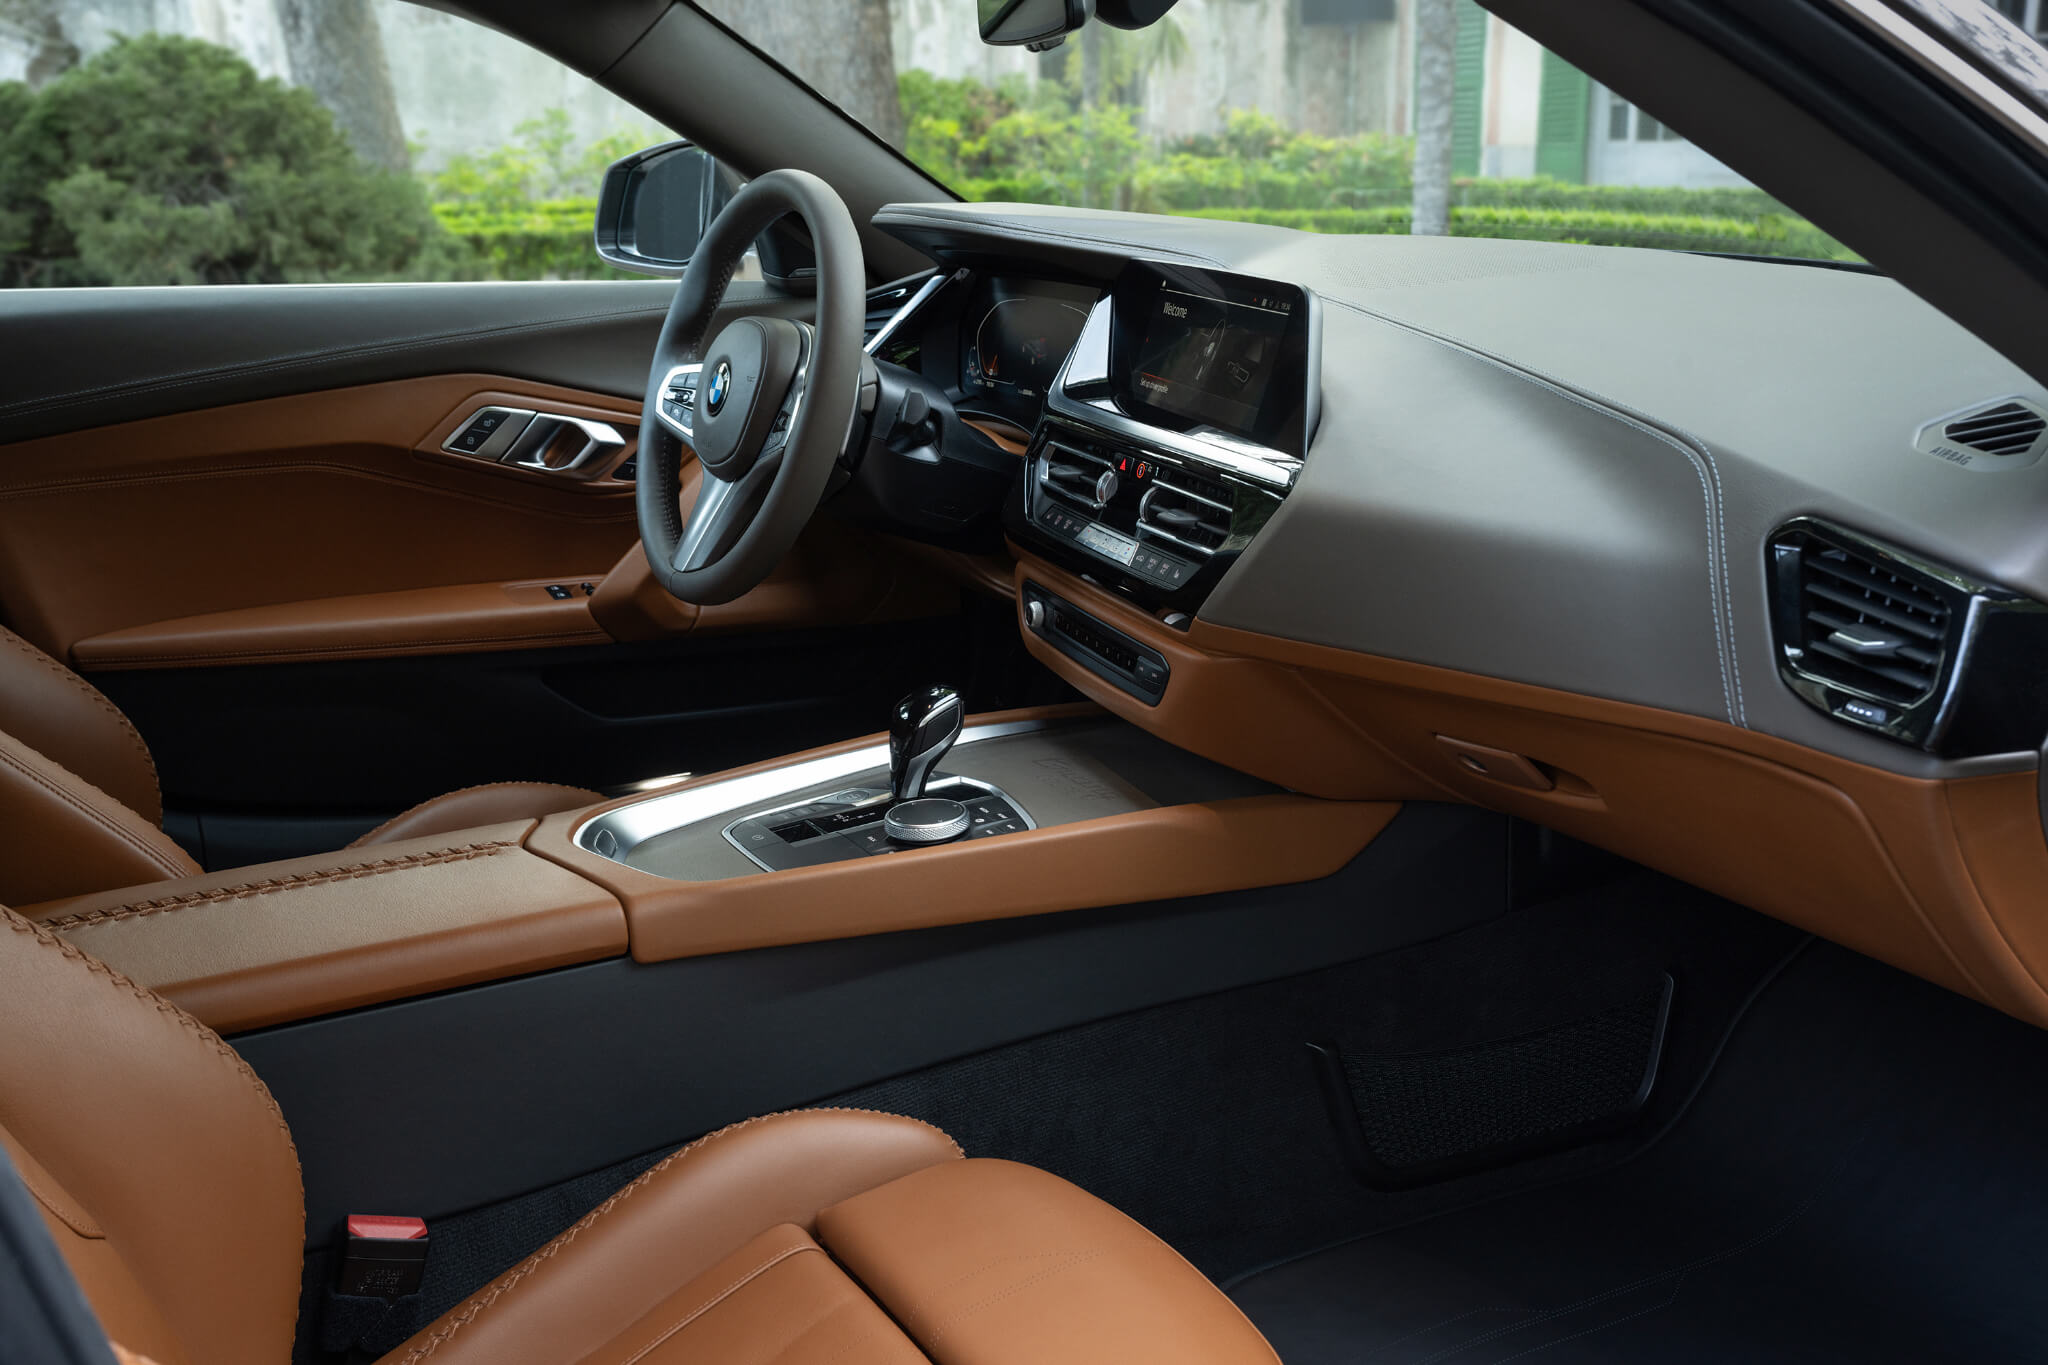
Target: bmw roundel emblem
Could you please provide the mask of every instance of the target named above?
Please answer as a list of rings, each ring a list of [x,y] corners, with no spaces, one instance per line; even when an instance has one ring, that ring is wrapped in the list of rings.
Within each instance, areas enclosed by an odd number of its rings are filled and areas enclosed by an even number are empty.
[[[722,359],[718,364],[706,393],[707,410],[709,414],[715,415],[722,409],[730,387],[732,374],[729,363]]]

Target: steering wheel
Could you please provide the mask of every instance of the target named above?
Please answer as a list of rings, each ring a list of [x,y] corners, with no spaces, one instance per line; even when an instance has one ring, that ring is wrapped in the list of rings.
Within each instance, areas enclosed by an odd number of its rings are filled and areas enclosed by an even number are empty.
[[[785,555],[817,508],[851,429],[860,395],[865,297],[864,255],[851,215],[829,183],[807,172],[785,169],[759,177],[733,197],[710,225],[684,271],[656,346],[646,391],[636,486],[639,529],[649,566],[666,591],[689,603],[730,602],[761,582]],[[775,221],[794,212],[809,228],[816,255],[816,324],[775,317],[742,317],[706,338],[733,275],[753,241]],[[679,477],[686,446],[696,454],[703,476],[687,519],[680,512]]]

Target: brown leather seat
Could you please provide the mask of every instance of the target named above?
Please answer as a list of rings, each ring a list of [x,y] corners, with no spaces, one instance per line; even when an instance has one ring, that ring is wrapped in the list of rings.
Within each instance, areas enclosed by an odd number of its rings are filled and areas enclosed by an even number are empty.
[[[750,1120],[679,1151],[386,1357],[392,1365],[674,1364],[997,1365],[1275,1365],[1274,1354],[1240,1311],[1168,1247],[1125,1216],[1048,1173],[1002,1161],[967,1160],[941,1131],[910,1119],[854,1110],[809,1110]],[[9,910],[0,916],[0,1137],[110,1338],[165,1365],[285,1365],[292,1350],[304,1229],[299,1169],[289,1130],[266,1089],[225,1041],[171,1005]]]
[[[194,874],[202,870],[160,827],[162,809],[155,765],[137,729],[116,706],[82,677],[12,632],[0,628],[0,902],[20,905]],[[596,792],[548,783],[506,782],[462,789],[423,802],[357,839],[349,847],[417,838],[516,819],[537,818],[601,801]]]

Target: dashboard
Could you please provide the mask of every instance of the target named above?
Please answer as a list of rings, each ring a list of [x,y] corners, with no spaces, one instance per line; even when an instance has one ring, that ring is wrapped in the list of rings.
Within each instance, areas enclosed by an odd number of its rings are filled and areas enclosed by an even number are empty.
[[[879,354],[919,368],[968,421],[1004,433],[1005,537],[1019,628],[1031,653],[1099,704],[1190,750],[1306,794],[1346,799],[1471,801],[1606,848],[2048,1025],[2048,852],[2039,756],[2048,708],[2048,390],[1913,295],[1878,274],[1649,250],[1484,239],[1321,236],[1256,225],[1032,205],[887,205],[874,222],[941,264]]]

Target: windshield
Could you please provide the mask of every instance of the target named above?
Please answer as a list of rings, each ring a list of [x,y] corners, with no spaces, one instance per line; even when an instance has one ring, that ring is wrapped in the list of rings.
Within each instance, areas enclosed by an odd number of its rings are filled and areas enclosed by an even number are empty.
[[[1470,0],[1183,0],[1155,26],[1131,33],[1093,24],[1045,54],[982,45],[971,0],[857,0],[799,7],[768,0],[702,0],[708,9],[967,200],[1032,202],[1252,221],[1328,233],[1444,233],[1847,261],[1855,255],[1661,122],[1611,92]]]

